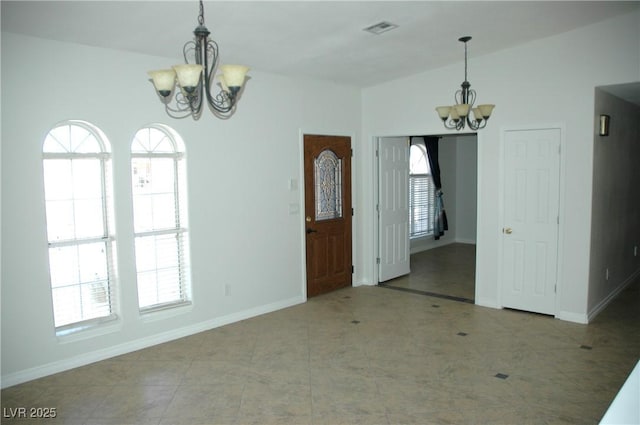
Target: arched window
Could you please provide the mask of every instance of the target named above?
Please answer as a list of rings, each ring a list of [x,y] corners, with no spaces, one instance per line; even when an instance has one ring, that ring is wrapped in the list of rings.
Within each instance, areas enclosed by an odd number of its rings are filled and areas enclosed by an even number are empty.
[[[161,125],[151,125],[140,130],[136,133],[131,146],[131,162],[135,247],[138,295],[139,311],[146,312],[190,303],[189,267],[185,156],[184,145],[180,137],[169,127]]]
[[[409,185],[410,191],[409,204],[409,210],[410,238],[415,238],[433,234],[435,197],[435,189],[424,144],[410,144],[410,156]]]
[[[47,135],[43,144],[43,162],[47,231],[49,247],[49,268],[56,332],[61,333],[82,329],[102,321],[115,318],[115,235],[113,223],[111,157],[109,142],[99,129],[84,121],[68,121],[53,128]]]

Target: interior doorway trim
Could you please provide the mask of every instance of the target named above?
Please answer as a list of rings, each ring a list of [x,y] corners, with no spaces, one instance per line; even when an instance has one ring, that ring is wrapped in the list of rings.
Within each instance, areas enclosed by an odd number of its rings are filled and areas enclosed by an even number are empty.
[[[380,201],[380,176],[378,160],[378,147],[381,140],[385,138],[396,137],[407,137],[418,135],[432,135],[442,137],[450,137],[470,135],[475,135],[477,145],[476,156],[477,165],[476,180],[476,246],[475,269],[475,280],[474,284],[475,288],[475,304],[496,308],[501,308],[494,303],[482,298],[481,295],[483,289],[482,272],[482,266],[479,260],[482,244],[480,236],[482,201],[481,191],[482,185],[481,177],[483,172],[482,162],[479,160],[482,156],[482,132],[448,133],[433,133],[428,132],[408,132],[409,135],[398,135],[372,136],[370,141],[372,145],[372,150],[371,159],[373,174],[373,191],[371,211],[373,215],[372,225],[373,245],[372,253],[373,285],[378,285],[380,276],[379,268],[376,260],[380,254],[379,249],[380,236],[379,233],[380,223],[377,209]]]

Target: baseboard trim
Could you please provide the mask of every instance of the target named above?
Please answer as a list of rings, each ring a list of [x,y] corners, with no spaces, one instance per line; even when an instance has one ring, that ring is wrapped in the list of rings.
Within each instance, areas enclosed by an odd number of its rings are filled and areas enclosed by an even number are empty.
[[[472,239],[466,239],[462,238],[464,239],[456,239],[455,242],[456,243],[466,244],[475,245],[477,244],[476,240]]]
[[[36,379],[121,355],[202,332],[290,307],[307,302],[301,295],[288,299],[257,307],[176,329],[164,332],[125,343],[75,356],[71,358],[58,361],[8,374],[2,376],[1,388],[6,388]]]
[[[615,289],[588,312],[587,317],[588,323],[590,322],[600,313],[628,286],[640,276],[640,269],[638,269],[626,279]]]
[[[589,320],[587,315],[578,313],[563,311],[559,311],[555,318],[562,320],[582,324],[588,324]]]
[[[475,300],[475,304],[479,306],[497,309],[502,309],[503,307],[502,306],[498,304],[496,300],[492,298],[487,298],[477,297]]]

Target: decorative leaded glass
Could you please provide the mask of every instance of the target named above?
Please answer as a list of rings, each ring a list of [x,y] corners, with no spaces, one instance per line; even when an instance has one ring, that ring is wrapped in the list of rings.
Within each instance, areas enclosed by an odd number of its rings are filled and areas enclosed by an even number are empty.
[[[316,221],[333,219],[342,217],[342,160],[332,151],[327,149],[321,152],[314,161],[315,185],[316,213]]]

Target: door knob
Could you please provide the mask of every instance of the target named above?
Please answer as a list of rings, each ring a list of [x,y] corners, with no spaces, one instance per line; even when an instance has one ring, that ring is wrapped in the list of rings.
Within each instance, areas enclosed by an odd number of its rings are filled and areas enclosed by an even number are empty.
[[[512,229],[509,227],[505,228],[503,228],[503,233],[508,234],[512,234]]]
[[[306,228],[306,233],[309,234],[317,232],[317,230],[309,228]]]

